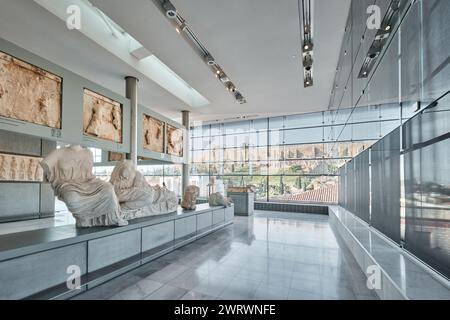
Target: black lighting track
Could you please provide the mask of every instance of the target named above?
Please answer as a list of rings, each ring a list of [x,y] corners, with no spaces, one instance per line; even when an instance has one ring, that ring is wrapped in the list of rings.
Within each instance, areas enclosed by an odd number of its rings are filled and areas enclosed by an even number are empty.
[[[394,32],[398,24],[400,15],[400,10],[402,3],[407,2],[404,0],[392,0],[382,21],[380,27],[377,32],[373,41],[367,53],[358,76],[359,79],[368,78],[389,39]]]
[[[168,0],[152,0],[154,3],[166,17],[175,28],[176,30],[207,65],[214,74],[215,76],[233,96],[237,103],[244,104],[247,102],[243,95],[238,90],[235,85],[227,75],[223,69],[215,60],[212,54],[211,54],[189,26],[185,18],[178,12],[173,4]]]
[[[300,29],[302,52],[303,76],[304,88],[313,86],[314,83],[313,78],[313,48],[314,46],[312,34],[313,30],[312,21],[312,0],[298,0],[298,5],[300,24]]]

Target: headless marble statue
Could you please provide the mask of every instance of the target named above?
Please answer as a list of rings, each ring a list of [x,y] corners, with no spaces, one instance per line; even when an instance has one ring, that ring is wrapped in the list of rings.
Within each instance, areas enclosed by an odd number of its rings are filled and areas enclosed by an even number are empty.
[[[50,183],[57,197],[66,204],[68,209],[73,215],[76,220],[76,226],[81,227],[107,226],[120,225],[118,226],[128,225],[127,221],[122,216],[120,206],[112,184],[96,178],[92,172],[93,166],[93,156],[90,150],[84,149],[80,146],[71,146],[56,150],[49,154],[41,163],[46,180]]]
[[[123,218],[127,220],[148,216],[165,214],[177,211],[178,204],[178,200],[175,193],[168,190],[164,187],[155,186],[155,187],[149,185],[142,174],[138,171],[132,161],[124,160],[117,164],[113,171],[110,181],[113,186],[121,207]]]

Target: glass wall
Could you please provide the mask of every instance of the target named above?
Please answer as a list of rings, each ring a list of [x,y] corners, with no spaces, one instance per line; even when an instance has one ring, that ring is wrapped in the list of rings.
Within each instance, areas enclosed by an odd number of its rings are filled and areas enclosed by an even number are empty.
[[[384,106],[367,106],[348,111],[345,118],[343,109],[338,115],[335,111],[331,111],[243,121],[196,126],[191,129],[191,182],[199,186],[203,197],[207,197],[211,189],[212,180],[223,179],[225,186],[241,186],[252,185],[256,186],[256,199],[262,201],[286,201],[316,203],[337,203],[338,169],[348,160],[367,148],[399,124],[399,113],[397,104]],[[339,142],[335,141],[339,136]]]
[[[449,58],[450,40],[448,17],[450,13],[450,0],[434,0],[400,1],[400,10],[385,50],[380,54],[377,64],[366,79],[357,78],[374,33],[365,27],[365,21],[356,17],[362,17],[369,4],[380,5],[383,16],[391,0],[353,0],[347,26],[330,107],[337,112],[337,117],[346,117],[349,105],[357,110],[360,105],[398,105],[402,115],[402,125],[371,148],[369,164],[370,180],[370,224],[439,272],[450,279],[450,144],[450,83],[450,62]],[[367,173],[364,178],[353,173],[354,160],[341,168],[339,203],[360,217],[362,211],[354,206],[355,189],[360,190],[359,184],[366,184]],[[367,208],[367,199],[363,205]]]

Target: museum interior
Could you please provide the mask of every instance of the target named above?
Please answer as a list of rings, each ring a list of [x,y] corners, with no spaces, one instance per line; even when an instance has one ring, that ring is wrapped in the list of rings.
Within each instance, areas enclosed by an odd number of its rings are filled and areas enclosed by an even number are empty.
[[[450,0],[129,0],[0,0],[0,300],[450,300],[450,23]]]

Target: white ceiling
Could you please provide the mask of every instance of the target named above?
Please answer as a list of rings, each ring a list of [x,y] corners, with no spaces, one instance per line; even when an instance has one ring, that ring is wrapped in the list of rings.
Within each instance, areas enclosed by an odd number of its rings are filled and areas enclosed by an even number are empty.
[[[314,88],[303,89],[301,63],[297,57],[300,47],[299,22],[297,0],[171,0],[189,24],[189,25],[247,99],[247,104],[239,105],[214,76],[204,63],[180,36],[150,0],[92,0],[92,2],[201,94],[212,103],[207,106],[193,109],[187,106],[180,100],[77,31],[68,31],[63,21],[30,0],[0,0],[0,36],[43,57],[67,68],[120,94],[124,93],[124,75],[134,75],[140,78],[140,102],[145,105],[171,118],[179,119],[179,111],[186,109],[191,110],[193,119],[206,121],[244,116],[262,116],[309,112],[327,109],[331,90],[349,8],[350,0],[315,0],[314,30],[315,52]]]

